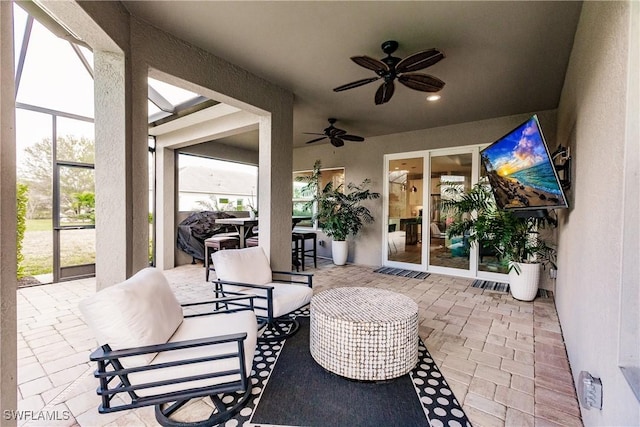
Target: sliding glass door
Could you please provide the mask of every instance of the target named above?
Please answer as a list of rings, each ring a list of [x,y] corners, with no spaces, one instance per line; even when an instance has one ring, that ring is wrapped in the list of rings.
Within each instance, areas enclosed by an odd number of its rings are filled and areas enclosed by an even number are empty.
[[[423,151],[385,155],[385,211],[383,265],[397,268],[495,280],[503,280],[504,268],[500,266],[495,254],[479,245],[470,245],[469,236],[447,235],[448,227],[452,220],[451,214],[441,209],[441,201],[455,197],[456,192],[467,190],[481,178],[479,146],[452,149]]]

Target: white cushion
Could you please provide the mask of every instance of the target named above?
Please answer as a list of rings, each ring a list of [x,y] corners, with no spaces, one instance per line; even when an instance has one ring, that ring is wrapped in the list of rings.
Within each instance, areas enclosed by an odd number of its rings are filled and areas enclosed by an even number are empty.
[[[247,377],[251,374],[252,365],[257,339],[257,324],[255,315],[252,311],[247,310],[233,313],[186,318],[169,341],[174,342],[246,332],[247,337],[244,343],[244,354]],[[129,378],[133,384],[139,384],[230,370],[239,368],[238,358],[203,362],[129,374]],[[226,343],[213,346],[204,346],[158,353],[151,363],[153,365],[168,362],[228,353],[237,351],[237,343]],[[172,384],[138,391],[137,395],[144,396],[218,384],[239,379],[239,375],[228,375],[223,377]]]
[[[217,278],[226,281],[255,284],[266,284],[272,281],[272,271],[268,260],[261,246],[241,249],[216,251],[213,255],[213,262]]]
[[[276,318],[287,314],[309,303],[313,294],[312,288],[304,285],[283,283],[272,283],[264,284],[267,286],[273,286],[273,316]],[[223,289],[228,292],[236,292],[266,297],[268,291],[255,288],[245,287],[230,285],[223,285]],[[266,317],[267,313],[266,309],[267,303],[265,299],[254,299],[254,309],[256,314],[260,316]]]
[[[145,268],[127,280],[102,290],[80,302],[79,307],[86,322],[100,345],[109,344],[113,350],[166,343],[183,321],[182,308],[172,292],[166,279],[160,271],[154,268]],[[147,364],[154,358],[156,354],[147,354],[130,357],[123,361],[125,366],[136,366]]]

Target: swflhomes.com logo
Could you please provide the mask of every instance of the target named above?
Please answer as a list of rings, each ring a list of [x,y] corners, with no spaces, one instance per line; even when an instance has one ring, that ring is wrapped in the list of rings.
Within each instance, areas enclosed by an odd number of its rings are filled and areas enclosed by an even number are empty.
[[[63,411],[39,411],[17,410],[4,410],[2,415],[4,420],[31,421],[63,421],[71,419],[71,412],[67,410]]]

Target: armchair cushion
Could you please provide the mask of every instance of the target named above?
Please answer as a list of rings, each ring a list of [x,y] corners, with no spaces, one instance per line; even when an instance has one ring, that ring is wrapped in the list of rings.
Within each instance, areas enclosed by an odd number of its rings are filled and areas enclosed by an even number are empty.
[[[186,318],[170,339],[171,343],[196,339],[211,336],[220,336],[239,333],[246,333],[247,337],[244,342],[244,357],[248,375],[250,375],[257,338],[256,314],[249,310],[234,313],[218,314]],[[223,359],[170,367],[162,369],[129,373],[129,379],[134,384],[149,383],[177,378],[194,376],[234,370],[239,368],[238,358]],[[171,351],[158,352],[151,362],[152,365],[160,364],[190,359],[202,358],[231,353],[237,350],[237,344],[233,342],[211,346],[203,346]],[[178,391],[185,389],[185,383],[176,382],[171,384],[139,390],[137,395],[144,396]],[[192,381],[188,383],[189,388],[209,386],[226,382],[240,380],[238,374]]]
[[[273,317],[276,318],[282,316],[310,303],[313,294],[313,290],[307,286],[287,283],[282,283],[272,282],[261,286],[273,288]],[[223,284],[224,291],[232,293],[249,294],[261,297],[264,302],[267,297],[267,290],[256,287],[249,287],[238,285]],[[257,316],[268,317],[265,307],[265,303],[259,300],[254,302],[255,305],[254,310]]]
[[[268,260],[262,248],[260,247],[251,247],[237,250],[217,251],[213,254],[213,262],[215,267],[216,275],[219,280],[261,285],[269,284],[272,280],[272,271]]]
[[[182,308],[172,292],[166,279],[162,273],[154,268],[145,268],[125,281],[102,290],[80,302],[79,307],[84,318],[100,345],[108,344],[114,350],[166,343],[183,321]],[[146,365],[155,357],[154,353],[127,357],[123,364],[134,366]]]
[[[261,317],[277,318],[287,314],[309,303],[313,294],[310,283],[275,281],[267,257],[261,247],[244,248],[246,249],[218,251],[213,254],[213,260],[216,270],[217,279],[220,283],[224,292],[251,294],[258,296],[254,302],[256,314]],[[273,288],[271,302],[273,310],[271,314],[267,313],[267,307],[269,301],[267,288]]]

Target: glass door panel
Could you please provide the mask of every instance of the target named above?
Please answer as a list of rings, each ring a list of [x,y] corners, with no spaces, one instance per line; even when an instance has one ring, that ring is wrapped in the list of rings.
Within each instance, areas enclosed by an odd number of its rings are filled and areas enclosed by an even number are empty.
[[[95,275],[95,185],[93,165],[58,162],[54,174],[55,179],[54,186],[54,282]]]
[[[457,190],[465,190],[470,188],[472,180],[472,160],[473,156],[470,152],[463,154],[438,155],[430,157],[430,167],[431,171],[429,185],[431,204],[429,215],[429,266],[469,270],[471,249],[467,236],[446,236],[447,228],[453,219],[447,212],[441,210],[440,205],[441,200],[454,197]]]
[[[423,264],[422,245],[422,229],[424,168],[423,156],[419,157],[389,160],[388,173],[388,260],[392,261],[419,265]]]

